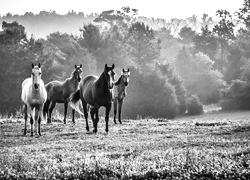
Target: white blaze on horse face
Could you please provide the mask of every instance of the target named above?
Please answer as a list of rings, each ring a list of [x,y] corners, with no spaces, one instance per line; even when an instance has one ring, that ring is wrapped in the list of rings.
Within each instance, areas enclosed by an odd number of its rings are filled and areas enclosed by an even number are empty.
[[[35,66],[32,70],[31,76],[33,83],[35,89],[38,89],[40,84],[41,76],[41,69],[37,66]]]
[[[108,81],[109,85],[109,88],[112,89],[114,85],[115,80],[114,79],[115,74],[112,70],[108,72],[109,78],[109,83]]]

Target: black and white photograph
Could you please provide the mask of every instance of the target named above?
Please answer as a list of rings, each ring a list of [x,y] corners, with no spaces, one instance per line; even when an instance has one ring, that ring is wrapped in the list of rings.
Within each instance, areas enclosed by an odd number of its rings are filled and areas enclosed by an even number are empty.
[[[157,0],[151,1],[131,0],[1,0],[0,5],[0,180],[116,180],[250,180],[250,0],[173,0]]]

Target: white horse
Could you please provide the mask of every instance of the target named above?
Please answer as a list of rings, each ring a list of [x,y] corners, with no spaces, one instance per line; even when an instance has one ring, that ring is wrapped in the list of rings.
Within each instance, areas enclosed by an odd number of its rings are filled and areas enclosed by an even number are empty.
[[[28,113],[30,116],[31,132],[31,136],[33,136],[33,123],[35,120],[35,130],[36,136],[38,133],[41,137],[40,126],[40,122],[41,124],[43,106],[47,99],[47,92],[45,88],[44,83],[41,78],[41,65],[35,66],[32,62],[32,68],[31,77],[24,80],[22,84],[22,92],[21,96],[22,100],[25,105],[24,109],[25,123],[24,135],[26,135],[27,127],[26,129],[27,123]],[[37,127],[37,122],[38,124],[38,130]]]

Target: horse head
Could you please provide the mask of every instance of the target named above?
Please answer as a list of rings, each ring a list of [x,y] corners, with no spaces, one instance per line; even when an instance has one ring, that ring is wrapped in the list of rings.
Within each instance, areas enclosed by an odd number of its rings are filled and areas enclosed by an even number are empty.
[[[129,68],[126,70],[125,71],[123,67],[122,72],[122,73],[121,77],[123,82],[125,86],[128,86],[130,75],[130,69]]]
[[[81,80],[82,68],[82,64],[80,64],[80,66],[75,65],[75,68],[72,74],[75,80],[76,79],[79,83]]]
[[[115,74],[113,70],[115,66],[113,63],[112,67],[108,67],[106,63],[105,65],[104,71],[104,75],[105,83],[106,81],[109,89],[112,89],[114,85],[114,80],[115,82],[114,78]]]
[[[38,90],[40,85],[41,75],[42,71],[41,70],[41,66],[39,62],[38,66],[34,66],[33,62],[32,64],[32,69],[31,76],[35,90]]]

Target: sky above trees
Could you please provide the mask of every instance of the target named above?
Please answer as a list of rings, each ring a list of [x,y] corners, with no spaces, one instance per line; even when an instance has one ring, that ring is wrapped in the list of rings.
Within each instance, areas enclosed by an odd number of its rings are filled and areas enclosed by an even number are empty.
[[[93,0],[89,1],[77,0],[70,0],[65,1],[57,0],[21,0],[1,0],[0,13],[1,15],[5,15],[7,13],[22,15],[26,12],[31,12],[36,14],[43,10],[47,11],[54,10],[59,14],[66,14],[70,11],[73,10],[77,12],[82,12],[86,14],[97,13],[101,13],[102,11],[114,9],[116,10],[122,8],[120,7],[128,6],[139,10],[138,15],[149,17],[160,18],[166,19],[167,21],[173,18],[184,19],[196,15],[200,17],[205,13],[215,19],[215,14],[218,9],[225,9],[231,13],[239,10],[242,6],[244,0],[234,0],[230,1],[226,0],[187,0],[176,0],[172,1],[168,0],[155,0],[151,1],[137,0]]]

